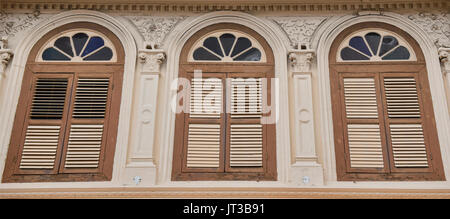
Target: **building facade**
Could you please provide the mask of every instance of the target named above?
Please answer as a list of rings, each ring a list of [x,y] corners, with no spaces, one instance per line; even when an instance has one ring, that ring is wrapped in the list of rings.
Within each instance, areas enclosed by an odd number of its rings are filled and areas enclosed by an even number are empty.
[[[443,0],[379,1],[194,1],[175,0],[165,1],[93,1],[7,1],[1,1],[0,20],[0,166],[1,172],[0,197],[293,197],[450,197],[450,60],[450,26],[449,3]]]

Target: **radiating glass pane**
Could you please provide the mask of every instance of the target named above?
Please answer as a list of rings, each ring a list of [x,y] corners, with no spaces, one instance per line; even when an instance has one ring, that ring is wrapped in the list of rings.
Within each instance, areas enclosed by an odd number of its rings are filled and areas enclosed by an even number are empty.
[[[104,42],[102,38],[98,37],[91,37],[87,45],[86,46],[85,50],[84,50],[82,55],[80,56],[83,57],[89,54],[99,48],[103,46],[104,44]]]
[[[43,52],[42,57],[43,60],[58,61],[70,61],[71,59],[65,55],[55,49],[51,47],[52,48],[48,48]]]
[[[407,60],[410,58],[410,54],[407,48],[403,47],[404,46],[400,46],[393,51],[382,58],[382,60]]]
[[[371,54],[365,43],[363,38],[359,36],[355,36],[357,37],[354,37],[350,40],[349,45],[358,50],[361,52],[365,53],[366,55],[371,56]]]
[[[236,40],[236,37],[234,35],[230,34],[224,34],[220,36],[220,41],[224,50],[225,54],[225,56],[228,56],[231,50],[235,40]]]
[[[381,56],[383,55],[392,49],[399,44],[396,38],[392,36],[384,36],[382,42],[380,50],[380,52],[379,56]]]
[[[113,55],[113,53],[111,49],[107,47],[103,47],[103,48],[93,54],[88,56],[84,58],[83,59],[83,60],[88,61],[106,61],[111,59]]]
[[[197,48],[194,52],[193,54],[194,60],[205,60],[218,61],[222,60],[220,58],[212,54],[208,51],[203,48]]]
[[[241,38],[238,38],[235,46],[232,52],[231,57],[233,57],[246,49],[250,48],[252,45],[251,41],[248,39],[243,37],[239,37]]]
[[[220,47],[220,45],[218,39],[215,37],[209,37],[203,42],[203,46],[209,49],[218,55],[222,57],[224,56]]]
[[[345,47],[345,48],[341,50],[341,58],[344,60],[369,60],[369,58],[348,47]]]
[[[61,37],[55,41],[54,46],[56,47],[67,54],[72,57],[74,56],[73,54],[71,42],[69,37]]]
[[[251,49],[245,52],[232,60],[236,61],[260,61],[261,59],[261,53],[258,49],[254,48]]]
[[[381,36],[377,33],[371,32],[367,34],[366,33],[365,38],[370,47],[373,54],[376,55],[377,55],[378,49],[380,42]]]
[[[74,35],[73,34],[72,38],[74,45],[77,57],[78,56],[79,56],[88,38],[88,35],[84,33],[78,33]]]

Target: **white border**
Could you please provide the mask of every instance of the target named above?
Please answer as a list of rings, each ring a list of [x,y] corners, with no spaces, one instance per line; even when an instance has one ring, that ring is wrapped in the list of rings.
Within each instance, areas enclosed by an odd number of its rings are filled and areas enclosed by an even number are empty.
[[[366,187],[382,186],[387,184],[394,187],[402,187],[406,188],[410,185],[430,185],[437,186],[442,185],[448,188],[448,182],[450,175],[450,118],[446,103],[444,84],[439,61],[437,58],[437,49],[426,33],[415,24],[398,14],[385,12],[384,15],[367,15],[359,16],[349,15],[330,18],[319,27],[312,38],[311,47],[317,51],[317,77],[316,84],[319,96],[314,100],[316,105],[319,110],[318,123],[321,135],[322,155],[325,173],[326,184],[341,187],[351,187],[356,185],[352,182],[338,182],[336,172],[336,163],[334,146],[333,123],[331,105],[329,69],[329,61],[328,59],[331,46],[337,35],[347,28],[353,25],[364,22],[381,22],[393,25],[409,33],[419,44],[425,58],[434,110],[444,169],[447,181],[439,182],[358,182],[358,184]]]

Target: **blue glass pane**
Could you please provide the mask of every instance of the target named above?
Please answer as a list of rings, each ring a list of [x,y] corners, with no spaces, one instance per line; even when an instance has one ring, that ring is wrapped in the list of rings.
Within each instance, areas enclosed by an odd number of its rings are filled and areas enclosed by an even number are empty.
[[[73,34],[72,38],[74,45],[77,57],[78,56],[79,56],[88,38],[88,35],[84,33],[78,33],[74,35]]]
[[[245,52],[232,60],[236,61],[260,61],[261,59],[261,53],[258,49],[254,48],[251,49]]]
[[[199,48],[194,51],[193,56],[194,60],[210,60],[217,61],[221,60],[220,58],[212,54],[208,51],[203,48]]]
[[[73,54],[71,42],[69,37],[61,37],[55,41],[54,46],[56,47],[67,54],[72,57],[74,56]]]
[[[93,54],[88,56],[84,58],[83,59],[83,60],[88,61],[107,61],[111,59],[113,55],[113,53],[111,49],[107,47],[105,47],[101,49]]]
[[[48,48],[43,52],[42,57],[43,60],[56,61],[70,61],[71,59],[55,49],[51,47],[52,48]]]
[[[224,56],[220,47],[220,45],[218,39],[215,37],[209,37],[203,42],[203,46],[204,46],[212,51],[218,55],[222,57]]]
[[[374,55],[376,55],[377,54],[380,41],[381,37],[378,33],[371,32],[367,34],[366,33],[365,38]]]
[[[232,52],[231,57],[233,57],[246,49],[250,48],[252,45],[250,40],[246,38],[242,37],[238,38],[235,46]]]
[[[396,46],[398,45],[398,42],[396,38],[392,36],[384,36],[382,42],[380,50],[380,52],[379,56],[381,56],[388,52]]]
[[[102,38],[98,37],[91,37],[86,47],[81,56],[82,57],[83,57],[89,54],[99,48],[103,46],[104,44],[104,42]]]
[[[369,58],[348,47],[345,47],[345,48],[341,50],[341,58],[344,60],[369,60]]]
[[[224,34],[219,37],[226,56],[228,56],[231,50],[233,45],[236,38],[234,35],[230,34]]]
[[[371,56],[371,54],[365,43],[363,38],[359,36],[355,37],[354,37],[350,40],[349,45],[363,53],[364,53],[369,56]]]
[[[400,46],[397,48],[392,52],[383,57],[382,60],[408,60],[410,58],[410,54],[408,50],[404,47],[402,46]]]

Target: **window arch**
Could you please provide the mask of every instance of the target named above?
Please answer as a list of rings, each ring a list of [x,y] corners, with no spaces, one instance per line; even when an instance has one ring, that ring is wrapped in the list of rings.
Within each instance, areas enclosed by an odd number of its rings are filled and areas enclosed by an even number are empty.
[[[256,32],[242,25],[227,23],[221,23],[204,28],[193,35],[185,44],[181,53],[179,79],[187,79],[178,85],[187,94],[179,93],[179,97],[183,99],[184,106],[177,106],[185,110],[179,110],[176,116],[174,147],[173,159],[172,180],[276,180],[275,124],[268,124],[268,118],[270,114],[275,115],[274,111],[268,111],[271,101],[270,91],[271,81],[274,76],[273,55],[272,50],[265,40]]]
[[[87,22],[77,22],[64,25],[54,29],[46,34],[34,45],[29,54],[14,122],[3,178],[3,182],[45,182],[68,181],[102,181],[111,180],[113,163],[117,132],[122,82],[124,51],[119,39],[110,31],[102,26]]]
[[[329,56],[331,90],[337,173],[339,180],[445,180],[436,129],[424,58],[419,46],[407,33],[393,26],[377,22],[369,22],[357,24],[346,29],[338,35],[332,45]]]

